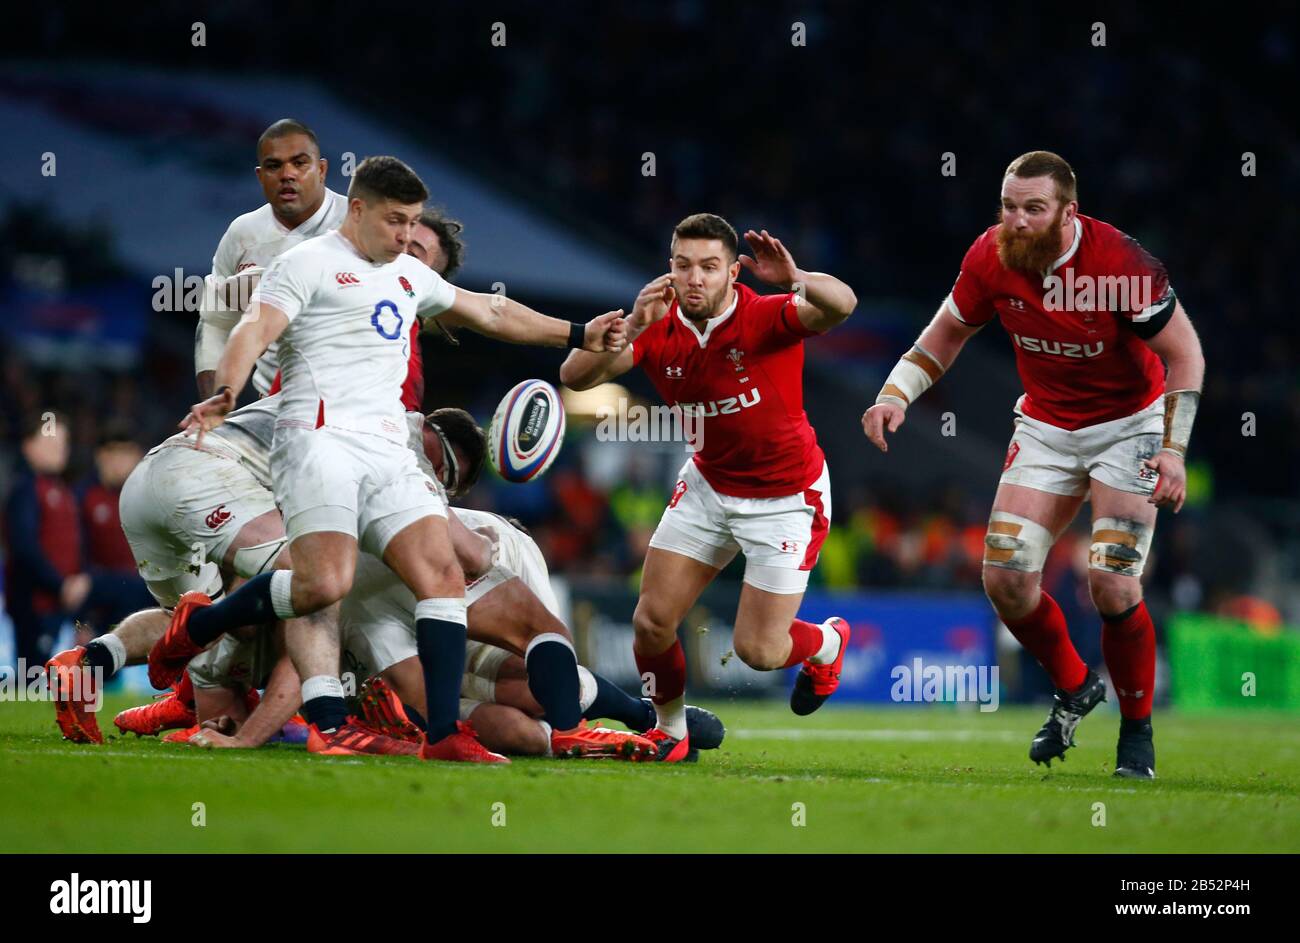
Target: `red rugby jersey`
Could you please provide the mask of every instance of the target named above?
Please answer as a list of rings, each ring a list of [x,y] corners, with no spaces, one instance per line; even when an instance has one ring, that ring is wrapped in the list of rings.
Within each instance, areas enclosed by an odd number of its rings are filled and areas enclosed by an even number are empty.
[[[775,497],[801,493],[821,475],[825,458],[803,408],[802,368],[804,360],[803,339],[814,334],[798,320],[792,293],[762,296],[737,282],[735,308],[709,321],[702,333],[681,314],[674,300],[666,316],[648,328],[633,343],[634,363],[641,365],[664,400],[694,418],[686,420],[688,434],[698,428],[700,435],[694,460],[702,475],[719,493],[742,497]]]
[[[1165,366],[1143,341],[1160,331],[1172,315],[1176,301],[1164,267],[1135,240],[1106,223],[1079,214],[1072,245],[1042,278],[1004,268],[997,255],[997,225],[986,230],[967,251],[946,306],[962,322],[977,326],[998,317],[1013,342],[1019,374],[1026,392],[1021,405],[1025,415],[1071,431],[1126,416],[1144,409],[1164,392]]]

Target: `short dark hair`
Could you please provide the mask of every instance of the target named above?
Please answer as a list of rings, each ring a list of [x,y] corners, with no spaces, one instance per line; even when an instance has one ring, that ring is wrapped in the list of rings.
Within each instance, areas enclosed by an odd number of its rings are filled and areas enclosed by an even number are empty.
[[[466,456],[467,466],[460,469],[456,486],[456,495],[463,495],[475,484],[480,475],[486,459],[487,441],[484,432],[469,413],[462,409],[445,407],[433,411],[426,416],[426,421],[437,427],[453,447],[458,446]]]
[[[320,158],[320,148],[318,138],[312,130],[300,121],[290,118],[282,118],[272,123],[259,137],[257,143],[257,158],[260,165],[262,147],[267,141],[287,136],[293,134],[300,134],[306,136],[311,142],[316,151],[316,157]]]
[[[529,538],[532,537],[531,533],[525,525],[517,518],[512,516],[505,517],[506,522]]]
[[[718,215],[710,213],[699,213],[686,217],[673,230],[673,240],[684,239],[719,239],[729,251],[733,260],[737,259],[739,243],[736,231],[728,221]]]
[[[1073,169],[1065,159],[1053,152],[1039,150],[1025,153],[1013,160],[1003,176],[1015,176],[1023,179],[1047,176],[1052,178],[1055,184],[1058,199],[1062,204],[1077,201],[1077,181]]]
[[[112,419],[100,427],[96,439],[96,448],[102,448],[110,445],[125,444],[138,445],[131,426],[123,419]]]
[[[429,192],[417,174],[406,164],[398,158],[390,156],[374,156],[366,158],[357,166],[348,191],[349,199],[360,198],[370,204],[384,198],[404,205],[422,203],[428,199]]]
[[[465,252],[465,242],[459,237],[464,227],[461,222],[448,216],[441,208],[425,209],[418,221],[433,231],[438,239],[447,264],[441,274],[444,279],[451,280],[461,267]]]

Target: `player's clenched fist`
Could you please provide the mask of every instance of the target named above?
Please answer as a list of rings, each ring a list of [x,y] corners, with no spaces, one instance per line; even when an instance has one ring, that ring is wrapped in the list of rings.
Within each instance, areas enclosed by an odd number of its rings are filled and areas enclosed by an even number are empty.
[[[888,452],[888,446],[884,436],[885,431],[893,433],[903,424],[906,410],[894,403],[885,402],[874,405],[865,412],[862,418],[863,429],[868,439],[883,452]]]
[[[1156,471],[1159,475],[1157,486],[1153,494],[1147,501],[1161,508],[1171,509],[1175,513],[1181,510],[1186,496],[1186,474],[1184,461],[1180,456],[1170,451],[1160,451],[1153,457],[1144,461],[1146,467]]]
[[[628,345],[627,325],[623,310],[619,309],[600,315],[588,322],[585,327],[583,349],[594,353],[615,352],[621,351]]]
[[[196,445],[201,442],[203,434],[219,426],[224,422],[226,415],[236,407],[236,397],[234,392],[229,386],[223,386],[210,398],[192,406],[190,412],[179,425],[182,430],[197,429]]]
[[[671,274],[664,274],[648,283],[637,296],[630,319],[632,331],[638,333],[664,317],[667,313],[675,296]]]

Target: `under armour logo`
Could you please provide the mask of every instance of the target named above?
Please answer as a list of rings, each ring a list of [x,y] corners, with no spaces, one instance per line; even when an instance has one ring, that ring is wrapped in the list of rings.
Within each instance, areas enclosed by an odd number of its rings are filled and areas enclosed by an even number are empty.
[[[783,540],[781,543],[781,551],[785,553],[797,553],[799,550],[799,542],[788,540]]]
[[[677,367],[670,366],[665,368],[665,373],[668,378],[683,378],[683,368],[679,366]]]

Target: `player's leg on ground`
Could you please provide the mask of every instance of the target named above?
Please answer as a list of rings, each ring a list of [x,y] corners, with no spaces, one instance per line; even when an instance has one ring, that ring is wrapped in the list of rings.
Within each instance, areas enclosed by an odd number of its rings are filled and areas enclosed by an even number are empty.
[[[421,661],[418,657],[404,659],[384,669],[380,674],[397,696],[408,719],[423,731],[427,732],[427,724],[423,713],[427,706],[427,697],[424,685],[424,676]]]
[[[527,685],[542,708],[548,722],[556,731],[570,731],[579,726],[582,716],[577,660],[568,629],[518,577],[513,577],[475,602],[468,611],[469,633],[474,640],[498,646],[524,658]]]
[[[1156,524],[1157,508],[1148,501],[1148,496],[1119,490],[1095,479],[1091,481],[1092,515],[1092,542],[1089,558],[1089,585],[1092,599],[1102,619],[1102,653],[1118,698],[1122,718],[1117,773],[1145,778],[1154,771],[1151,719],[1155,677],[1156,642],[1154,625],[1142,595],[1140,580]]]
[[[413,593],[417,601],[415,614],[417,647],[425,681],[427,738],[433,744],[457,732],[461,680],[464,672],[467,624],[463,572],[454,554],[446,517],[430,514],[408,525],[391,538],[383,552],[383,560]]]
[[[325,530],[301,534],[291,544],[290,553],[297,569],[278,569],[255,576],[219,603],[197,609],[188,616],[186,628],[191,641],[201,649],[223,634],[241,626],[263,624],[315,613],[339,601],[351,587],[357,557],[357,539],[349,534]]]
[[[301,680],[302,713],[305,719],[323,733],[339,729],[346,723],[348,713],[338,669],[341,648],[337,604],[351,586],[358,552],[356,538],[334,530],[301,534],[290,546],[287,555],[282,552],[276,563],[293,561],[297,570],[276,568],[273,572],[254,577],[240,592],[259,579],[273,580],[277,598],[276,610],[268,621],[284,618],[285,647],[297,675]]]
[[[473,710],[468,719],[482,742],[488,749],[501,754],[528,756],[546,756],[550,750],[550,732],[547,725],[515,708],[501,704],[481,703]]]
[[[687,735],[685,700],[686,667],[684,652],[677,636],[678,627],[704,590],[719,573],[720,569],[679,553],[651,546],[647,551],[643,570],[640,594],[633,618],[635,632],[634,653],[645,693],[655,706],[658,728],[679,741]]]
[[[490,644],[522,657],[533,639],[546,634],[558,634],[571,641],[572,637],[568,627],[553,614],[530,588],[519,577],[512,577],[476,600],[468,612],[468,637],[474,641]]]
[[[104,680],[108,680],[124,667],[142,664],[146,661],[150,649],[166,630],[170,615],[162,608],[151,608],[131,614],[121,621],[111,632],[92,641],[86,646],[85,661],[88,666],[102,668]]]
[[[1061,495],[1011,483],[1002,483],[997,490],[990,519],[983,566],[983,588],[999,617],[1026,650],[1040,663],[1058,689],[1071,691],[1083,684],[1088,670],[1070,640],[1064,616],[1055,600],[1041,588],[1041,570],[1050,547],[1075,517],[1084,496]]]

